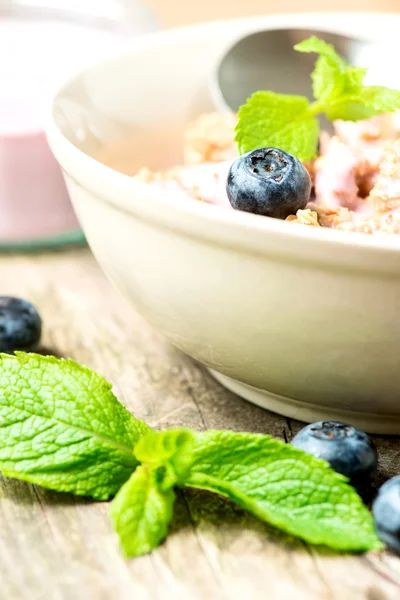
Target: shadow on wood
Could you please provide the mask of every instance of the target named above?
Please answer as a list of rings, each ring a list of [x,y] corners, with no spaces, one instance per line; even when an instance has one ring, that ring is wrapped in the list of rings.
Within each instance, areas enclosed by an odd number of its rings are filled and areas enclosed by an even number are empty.
[[[0,475],[1,487],[1,497],[2,501],[7,499],[19,505],[32,505],[33,502],[39,500],[41,504],[52,506],[64,506],[81,504],[84,505],[94,504],[94,501],[88,498],[77,496],[67,493],[53,491],[15,479],[5,477]]]
[[[227,498],[202,490],[187,488],[179,494],[180,506],[177,505],[173,521],[170,530],[170,534],[177,532],[188,525],[188,517],[192,528],[201,530],[206,528],[220,536],[228,547],[235,542],[240,532],[242,536],[244,530],[256,534],[257,544],[260,543],[261,536],[265,537],[265,544],[278,543],[283,546],[287,552],[299,552],[310,553],[310,545],[301,540],[289,535],[262,521],[236,505]],[[311,551],[320,553],[326,556],[343,556],[347,554],[324,547],[313,546]],[[248,547],[247,552],[252,551]]]

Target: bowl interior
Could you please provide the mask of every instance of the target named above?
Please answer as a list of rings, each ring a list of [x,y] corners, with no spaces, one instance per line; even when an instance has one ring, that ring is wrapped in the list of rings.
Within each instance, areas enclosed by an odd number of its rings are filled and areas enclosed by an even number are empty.
[[[190,57],[182,51],[182,36],[166,38],[164,45],[162,33],[152,44],[153,35],[136,43],[131,53],[115,57],[84,72],[68,83],[58,95],[53,107],[53,116],[58,128],[70,142],[90,156],[110,166],[118,165],[118,169],[128,174],[136,173],[142,166],[158,169],[182,162],[182,137],[185,125],[189,119],[203,111],[212,110],[212,105],[206,94],[205,83],[206,75],[221,46],[221,39],[215,39],[203,49],[204,40],[199,38],[191,43]],[[161,46],[164,53],[164,67],[160,68]]]
[[[307,33],[336,32],[368,39],[381,39],[388,26],[394,27],[384,15],[347,15],[345,20],[341,14],[310,15],[288,15],[217,22],[148,36],[134,42],[129,50],[84,70],[61,88],[53,104],[53,118],[59,131],[78,148],[94,158],[127,174],[135,173],[144,165],[152,169],[160,169],[182,162],[182,134],[188,121],[203,112],[215,109],[215,100],[209,90],[210,80],[217,64],[234,42],[243,35],[267,29],[307,29]],[[284,88],[279,60],[274,68],[275,86],[279,77]],[[303,82],[302,87],[309,85]]]

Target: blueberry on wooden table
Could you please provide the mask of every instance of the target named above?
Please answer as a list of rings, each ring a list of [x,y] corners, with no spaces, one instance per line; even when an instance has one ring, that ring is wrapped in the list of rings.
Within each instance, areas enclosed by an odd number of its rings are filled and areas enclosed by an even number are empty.
[[[364,496],[368,491],[377,469],[377,451],[372,441],[366,433],[350,425],[334,421],[321,421],[307,426],[298,432],[292,440],[292,445],[304,451],[328,462],[333,469],[349,478],[352,485]]]
[[[41,336],[42,322],[38,312],[32,304],[22,299],[13,297],[0,296],[0,352],[11,353],[17,350],[24,351],[32,351],[36,349],[40,341]]]
[[[389,480],[383,484],[379,490],[372,507],[376,530],[381,540],[393,551],[400,554],[400,475]]]
[[[276,148],[261,148],[242,155],[232,164],[228,176],[226,189],[229,200],[233,208],[243,211],[276,218],[283,219],[300,209],[304,209],[309,201],[311,190],[311,181],[308,171],[298,159],[288,153]]]

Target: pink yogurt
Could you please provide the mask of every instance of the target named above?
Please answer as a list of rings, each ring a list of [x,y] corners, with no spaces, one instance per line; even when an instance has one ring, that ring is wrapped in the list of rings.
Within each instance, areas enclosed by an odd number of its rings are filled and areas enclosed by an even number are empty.
[[[43,129],[44,117],[52,92],[60,81],[88,62],[121,46],[128,39],[128,35],[69,22],[56,20],[20,19],[8,17],[0,17],[0,87],[0,244],[41,239],[61,235],[76,230],[79,226],[70,202],[60,169],[49,149]]]

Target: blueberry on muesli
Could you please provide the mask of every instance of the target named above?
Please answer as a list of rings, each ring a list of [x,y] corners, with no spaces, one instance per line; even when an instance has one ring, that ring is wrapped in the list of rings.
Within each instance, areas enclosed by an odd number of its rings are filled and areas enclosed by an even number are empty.
[[[299,160],[290,154],[277,148],[261,148],[242,155],[232,165],[229,172],[227,182],[227,193],[232,207],[239,210],[276,218],[283,219],[305,207],[309,201],[311,189],[311,181],[308,171]]]

